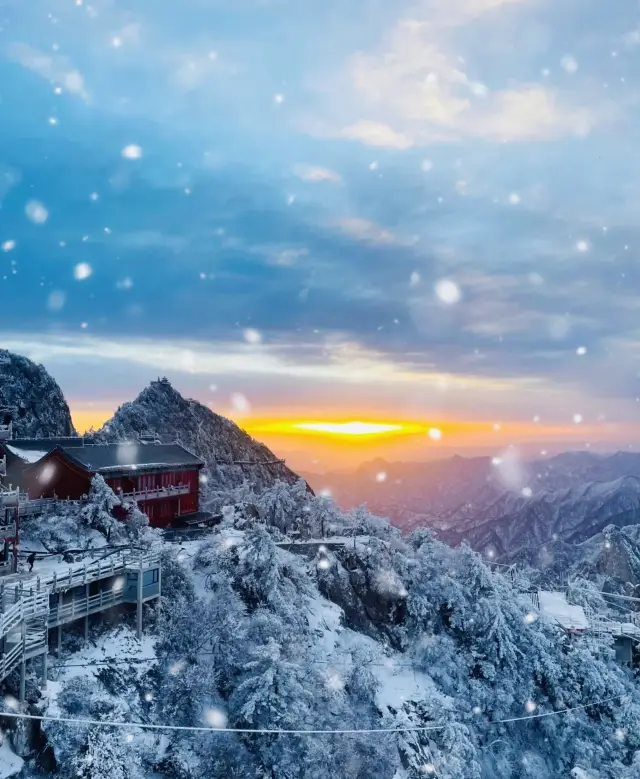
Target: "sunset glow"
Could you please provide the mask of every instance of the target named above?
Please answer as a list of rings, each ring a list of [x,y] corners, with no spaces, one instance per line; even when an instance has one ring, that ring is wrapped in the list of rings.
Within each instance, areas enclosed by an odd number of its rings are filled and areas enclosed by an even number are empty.
[[[398,424],[383,424],[354,421],[350,422],[333,423],[331,422],[304,422],[291,424],[293,428],[303,430],[339,435],[371,435],[403,431],[405,426]]]

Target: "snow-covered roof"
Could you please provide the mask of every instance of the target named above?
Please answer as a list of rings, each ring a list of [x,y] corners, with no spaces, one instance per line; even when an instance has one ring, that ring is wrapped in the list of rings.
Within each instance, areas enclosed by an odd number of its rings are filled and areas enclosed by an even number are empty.
[[[31,464],[37,462],[48,454],[49,450],[36,450],[20,448],[14,445],[6,444],[6,448],[13,454],[21,459],[23,462]]]
[[[554,620],[566,630],[584,630],[588,628],[589,624],[584,611],[582,607],[567,602],[564,592],[546,591],[539,590],[538,594],[539,604],[541,614]]]

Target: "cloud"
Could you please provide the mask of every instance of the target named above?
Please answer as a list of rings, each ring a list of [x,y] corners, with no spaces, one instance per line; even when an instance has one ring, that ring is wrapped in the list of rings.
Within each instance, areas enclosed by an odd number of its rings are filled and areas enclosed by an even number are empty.
[[[312,182],[328,182],[336,184],[343,184],[342,177],[336,172],[330,169],[318,166],[299,164],[294,167],[294,174],[299,178],[305,181]]]
[[[12,43],[7,48],[7,57],[21,66],[71,93],[76,94],[85,100],[89,100],[89,94],[85,86],[83,77],[67,57],[60,55],[51,55],[43,53],[24,43]]]
[[[337,224],[340,230],[350,237],[368,243],[383,245],[402,245],[402,241],[398,237],[388,230],[367,219],[351,217],[340,219]]]
[[[175,371],[190,375],[241,376],[266,376],[336,382],[366,386],[380,383],[402,385],[408,382],[422,384],[426,381],[437,383],[443,379],[440,372],[424,371],[391,359],[382,353],[336,334],[324,343],[292,346],[283,349],[261,345],[217,341],[214,348],[202,342],[187,340],[162,341],[149,339],[126,338],[118,339],[69,335],[0,334],[3,347],[39,362],[61,361],[86,365],[94,360],[133,364],[161,371],[169,366]],[[453,385],[495,389],[538,384],[536,380],[477,377],[469,375],[448,377]]]
[[[359,121],[342,129],[340,135],[347,139],[360,141],[365,144],[371,146],[393,148],[402,150],[410,148],[413,144],[413,140],[403,134],[398,132],[388,125],[383,123],[371,121]]]
[[[494,141],[517,141],[546,140],[571,134],[586,135],[594,126],[598,118],[590,107],[564,104],[557,92],[535,82],[491,89],[471,71],[464,59],[453,53],[458,33],[472,23],[486,23],[507,6],[524,5],[524,0],[435,0],[422,4],[413,17],[401,17],[392,27],[385,41],[376,49],[351,55],[339,79],[352,87],[346,90],[349,100],[340,106],[339,115],[348,116],[355,110],[366,119],[343,123],[337,130],[335,118],[330,134],[359,141],[367,145],[404,149],[433,142],[478,138]]]

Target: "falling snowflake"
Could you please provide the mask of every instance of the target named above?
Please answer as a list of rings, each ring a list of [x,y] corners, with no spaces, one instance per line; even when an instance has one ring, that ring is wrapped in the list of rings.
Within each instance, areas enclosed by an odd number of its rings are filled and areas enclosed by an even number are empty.
[[[50,311],[55,312],[62,310],[65,304],[66,300],[66,296],[64,292],[60,291],[52,291],[47,300],[47,307]]]
[[[47,208],[40,202],[36,200],[31,200],[26,204],[25,211],[26,217],[36,224],[43,224],[47,221],[49,214]]]
[[[421,164],[421,168],[424,173],[428,172],[432,170],[433,169],[433,165],[432,161],[428,159],[424,159]]]
[[[508,200],[510,204],[515,205],[519,204],[521,201],[521,199],[518,193],[512,192],[509,196]]]
[[[573,415],[573,421],[575,424],[579,424],[583,421],[583,417],[581,414],[577,413]]]
[[[436,771],[435,765],[432,763],[426,763],[421,766],[423,772],[427,775],[435,775]]]
[[[581,253],[585,253],[589,250],[590,246],[589,242],[583,239],[580,239],[576,244],[576,250]]]
[[[8,240],[3,243],[1,247],[3,252],[8,252],[14,249],[17,243],[13,240]]]
[[[535,286],[539,286],[544,283],[544,279],[542,275],[536,272],[534,272],[529,274],[528,278],[530,283]]]
[[[381,482],[382,482],[386,481],[387,477],[387,476],[386,472],[378,472],[376,476],[376,481]]]
[[[249,413],[251,409],[251,405],[247,399],[243,394],[239,393],[234,393],[231,397],[232,406],[235,411],[239,413]]]
[[[58,119],[55,117],[50,117],[48,121],[50,125],[55,126],[58,124]]]
[[[526,624],[531,624],[537,620],[538,616],[535,612],[531,611],[525,615],[524,620]]]
[[[92,192],[90,196],[90,199],[93,201],[97,201],[99,198],[99,194],[96,192]]]
[[[53,479],[56,474],[56,469],[55,465],[51,463],[46,463],[37,477],[37,479],[41,484],[45,485],[49,483]]]
[[[430,428],[428,431],[428,436],[433,440],[440,440],[442,437],[442,433],[440,429],[433,427],[435,428]]]
[[[153,695],[151,692],[147,692],[144,696],[144,700],[147,702],[151,702],[153,699]]]
[[[217,385],[213,384],[210,384],[208,388],[210,392],[216,392],[218,388]]]
[[[587,347],[581,346],[576,349],[576,353],[578,356],[582,356],[586,355],[587,351]]]
[[[336,670],[331,669],[326,673],[325,680],[325,684],[328,689],[335,692],[340,692],[345,688],[345,683],[342,677]]]
[[[524,487],[521,491],[522,496],[526,498],[530,498],[532,495],[532,489],[529,487]]]
[[[376,161],[374,161],[369,164],[369,169],[373,171],[377,170],[378,168],[378,162]]]
[[[411,275],[410,278],[410,285],[413,287],[417,286],[420,282],[421,278],[419,273],[414,271]]]
[[[493,426],[493,430],[497,432],[501,430],[501,425],[498,423],[494,423]]]
[[[126,741],[129,743],[133,742],[134,738],[134,735],[132,734],[127,734],[126,737]]]
[[[326,570],[330,568],[330,561],[325,557],[321,559],[320,559],[317,564],[317,568],[321,570]]]
[[[208,709],[205,713],[205,719],[210,726],[217,729],[226,728],[228,720],[225,712],[221,709],[214,707]]]
[[[117,288],[123,290],[130,290],[133,286],[133,280],[129,277],[125,277],[125,278],[117,282],[116,285]]]
[[[626,732],[625,730],[621,728],[617,728],[615,732],[615,738],[620,741],[621,741],[625,740],[626,736]]]
[[[460,289],[456,283],[449,279],[440,279],[435,286],[435,292],[438,298],[445,304],[450,305],[458,303],[461,299],[461,293]]]
[[[170,666],[169,673],[174,676],[177,676],[181,674],[187,666],[186,661],[180,660]]]
[[[474,706],[472,710],[473,714],[478,715],[479,715],[483,712],[482,711],[481,707],[478,706]]]
[[[525,709],[528,713],[532,713],[536,710],[537,706],[537,705],[534,701],[530,700],[528,700],[525,704]]]
[[[274,96],[274,102],[279,105],[280,105],[284,102],[285,98],[283,94],[279,93],[275,95]]]
[[[491,461],[494,466],[498,466],[502,464],[502,458],[498,457],[493,457]]]
[[[248,328],[243,331],[244,340],[251,344],[259,344],[263,341],[261,333],[256,329],[252,328]]]
[[[131,144],[124,147],[121,152],[121,156],[126,159],[137,159],[141,158],[143,154],[143,150],[140,146],[135,144]]]
[[[91,266],[87,263],[80,263],[75,266],[74,271],[74,276],[76,280],[83,280],[87,279],[92,275],[93,271]]]
[[[577,72],[579,66],[577,61],[571,54],[566,54],[561,58],[560,63],[561,67],[569,74],[573,74]]]
[[[120,48],[122,45],[122,38],[118,36],[113,36],[111,40],[111,45],[115,48]]]

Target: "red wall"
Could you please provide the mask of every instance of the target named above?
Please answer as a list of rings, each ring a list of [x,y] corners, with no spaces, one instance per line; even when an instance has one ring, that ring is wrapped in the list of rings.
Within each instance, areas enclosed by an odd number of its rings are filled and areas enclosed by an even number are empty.
[[[106,480],[117,495],[121,486],[123,492],[141,492],[171,486],[189,486],[189,494],[145,500],[142,494],[137,506],[149,517],[151,527],[165,527],[178,517],[194,513],[199,510],[199,504],[200,474],[198,468],[189,470],[157,472],[121,477],[111,477]]]
[[[55,496],[62,499],[70,498],[76,500],[89,493],[91,478],[91,474],[85,472],[68,462],[61,453],[54,451],[43,459],[35,466],[24,470],[21,482],[21,489],[29,494],[29,498],[51,498]]]

